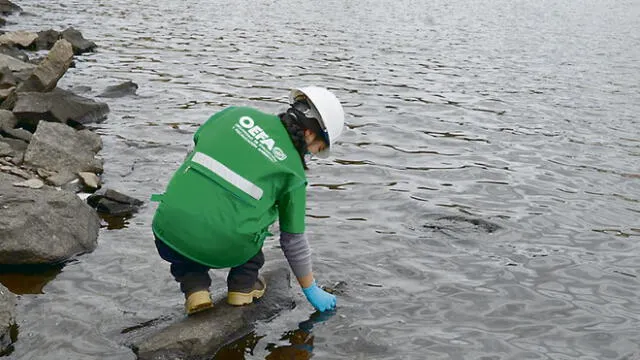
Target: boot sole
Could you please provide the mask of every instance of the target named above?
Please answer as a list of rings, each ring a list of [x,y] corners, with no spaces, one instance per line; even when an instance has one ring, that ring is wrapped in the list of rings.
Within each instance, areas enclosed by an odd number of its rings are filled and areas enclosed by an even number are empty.
[[[188,309],[187,310],[187,315],[193,315],[193,314],[201,312],[205,310],[213,308],[213,303],[211,302],[204,302],[206,303],[199,304]]]
[[[254,299],[260,299],[264,294],[266,289],[266,285],[264,289],[258,290],[254,290],[248,293],[234,292],[228,292],[227,303],[234,306],[238,306],[247,305],[252,303]]]

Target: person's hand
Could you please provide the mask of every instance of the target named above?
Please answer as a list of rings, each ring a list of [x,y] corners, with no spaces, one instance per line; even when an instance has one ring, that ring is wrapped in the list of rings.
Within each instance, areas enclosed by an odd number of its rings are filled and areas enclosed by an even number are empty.
[[[317,286],[315,279],[311,286],[302,289],[304,294],[309,302],[313,307],[319,311],[323,312],[327,310],[331,310],[335,308],[336,304],[336,297]]]

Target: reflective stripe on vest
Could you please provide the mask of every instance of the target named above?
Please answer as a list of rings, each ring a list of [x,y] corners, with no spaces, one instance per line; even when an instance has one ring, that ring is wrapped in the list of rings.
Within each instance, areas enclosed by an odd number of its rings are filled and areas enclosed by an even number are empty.
[[[260,200],[263,194],[263,190],[251,182],[211,157],[201,152],[196,152],[192,158],[192,161],[203,166],[249,195],[256,200]]]

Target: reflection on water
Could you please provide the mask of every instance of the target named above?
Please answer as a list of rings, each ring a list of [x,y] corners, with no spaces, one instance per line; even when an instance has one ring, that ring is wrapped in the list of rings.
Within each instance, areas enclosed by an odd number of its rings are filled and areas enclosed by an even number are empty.
[[[0,282],[13,293],[18,295],[27,294],[43,294],[43,288],[59,274],[65,265],[37,266],[30,265],[28,266],[13,265],[9,266],[5,265],[0,265]]]
[[[101,228],[104,228],[108,230],[115,230],[122,229],[126,228],[129,224],[129,220],[131,219],[132,215],[119,216],[111,215],[103,213],[97,213],[101,219]]]
[[[328,320],[335,315],[335,311],[329,311],[327,312],[316,312],[311,315],[309,319],[300,323],[297,329],[285,332],[279,339],[277,343],[272,342],[263,346],[268,353],[264,359],[275,360],[291,359],[302,360],[309,359],[313,356],[314,342],[313,329],[314,325]],[[253,332],[224,347],[216,353],[212,360],[245,360],[249,355],[253,355],[259,343],[265,336],[258,336]]]
[[[255,347],[263,336],[258,336],[253,332],[225,346],[216,353],[212,360],[242,360],[246,359],[245,355],[253,355]]]

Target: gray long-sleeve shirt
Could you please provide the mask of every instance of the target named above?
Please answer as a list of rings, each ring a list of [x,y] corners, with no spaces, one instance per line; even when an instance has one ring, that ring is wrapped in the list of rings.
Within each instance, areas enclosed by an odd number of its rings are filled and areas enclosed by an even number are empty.
[[[311,251],[306,237],[304,233],[298,234],[289,233],[285,232],[281,232],[280,237],[280,245],[285,256],[296,278],[300,278],[312,272]]]

